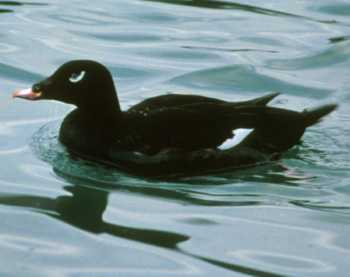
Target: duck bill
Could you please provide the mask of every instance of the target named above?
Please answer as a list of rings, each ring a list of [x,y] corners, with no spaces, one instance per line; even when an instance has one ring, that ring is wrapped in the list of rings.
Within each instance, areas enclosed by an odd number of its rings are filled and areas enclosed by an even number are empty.
[[[29,89],[18,90],[12,93],[13,98],[21,98],[29,100],[36,100],[40,99],[40,98],[42,94],[41,92],[33,92],[33,90],[31,88],[27,88]]]

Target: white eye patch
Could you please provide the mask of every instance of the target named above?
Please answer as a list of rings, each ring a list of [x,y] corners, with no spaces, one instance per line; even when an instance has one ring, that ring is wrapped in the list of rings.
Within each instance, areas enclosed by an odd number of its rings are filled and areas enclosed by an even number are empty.
[[[82,71],[78,73],[72,73],[69,79],[69,81],[73,83],[77,83],[81,81],[85,77],[86,71]]]

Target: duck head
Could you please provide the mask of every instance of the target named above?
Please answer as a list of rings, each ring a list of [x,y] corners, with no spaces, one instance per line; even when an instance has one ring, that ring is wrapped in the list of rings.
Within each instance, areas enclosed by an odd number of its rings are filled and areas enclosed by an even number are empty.
[[[119,105],[112,77],[107,68],[101,64],[97,62],[89,60],[75,60],[66,63],[61,66],[49,77],[35,84],[30,88],[13,92],[13,97],[21,98],[29,100],[43,100],[41,99],[55,100],[74,105],[79,108],[93,110],[97,107],[101,109],[106,109],[112,105],[114,109],[119,109]]]

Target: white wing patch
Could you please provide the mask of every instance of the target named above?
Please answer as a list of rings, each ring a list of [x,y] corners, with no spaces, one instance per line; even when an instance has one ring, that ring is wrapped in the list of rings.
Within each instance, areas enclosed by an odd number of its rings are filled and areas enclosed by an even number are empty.
[[[234,137],[226,140],[218,147],[221,150],[225,150],[233,147],[237,145],[245,139],[253,130],[254,129],[237,129],[232,133],[234,133]]]
[[[72,74],[69,79],[69,81],[73,83],[77,83],[81,81],[85,77],[86,71],[82,71],[78,73],[72,73]]]

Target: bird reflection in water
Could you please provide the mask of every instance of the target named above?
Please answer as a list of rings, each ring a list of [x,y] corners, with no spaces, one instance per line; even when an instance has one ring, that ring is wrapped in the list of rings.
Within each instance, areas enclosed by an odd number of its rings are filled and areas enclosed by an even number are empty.
[[[132,228],[103,221],[103,214],[106,209],[108,202],[108,197],[109,191],[96,188],[89,186],[78,184],[74,184],[74,179],[59,172],[55,171],[60,177],[62,177],[72,185],[66,186],[63,189],[72,195],[64,195],[53,198],[29,195],[12,195],[8,196],[4,195],[0,196],[0,204],[14,206],[30,208],[40,213],[48,215],[75,227],[97,234],[104,233],[119,237],[147,243],[168,248],[175,248],[177,244],[188,239],[185,235],[169,232],[148,229],[136,228]]]
[[[189,240],[190,236],[168,231],[161,231],[153,229],[133,228],[103,221],[103,214],[107,207],[108,203],[108,196],[111,191],[106,188],[99,188],[93,187],[89,184],[82,184],[82,179],[70,176],[54,169],[54,171],[58,176],[63,178],[67,183],[71,184],[64,187],[65,191],[72,195],[63,195],[56,198],[43,197],[30,195],[0,195],[0,205],[7,205],[28,208],[42,214],[45,214],[77,228],[96,234],[104,233],[114,236],[174,250],[185,255],[209,264],[223,268],[230,271],[257,276],[282,277],[282,275],[255,269],[237,264],[225,262],[197,254],[193,254],[178,247],[179,243]],[[161,193],[153,190],[146,191],[142,189],[135,189],[135,193],[141,193],[156,195]],[[166,197],[177,197],[180,195],[172,194]]]

